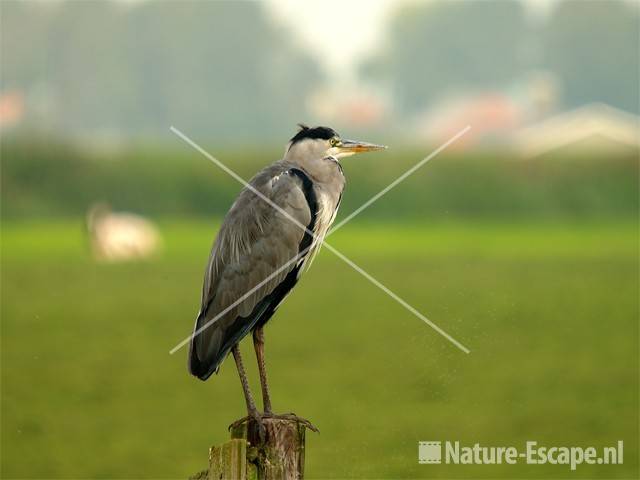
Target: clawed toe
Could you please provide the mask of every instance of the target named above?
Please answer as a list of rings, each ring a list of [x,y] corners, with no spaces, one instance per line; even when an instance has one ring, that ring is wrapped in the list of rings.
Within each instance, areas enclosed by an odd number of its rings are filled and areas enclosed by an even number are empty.
[[[266,439],[266,430],[263,420],[262,422],[262,418],[259,414],[252,417],[254,421],[257,428],[258,433],[258,437],[260,441],[260,443],[265,443]]]
[[[319,434],[319,429],[313,425],[310,421],[304,418],[296,416],[295,413],[275,414],[271,413],[269,414],[265,414],[264,417],[267,418],[283,419],[284,420],[296,421],[296,422],[304,425],[311,430]]]
[[[303,425],[314,432],[319,433],[319,429],[312,424],[309,420],[298,416],[295,413],[275,414],[271,412],[266,412],[262,414],[257,412],[254,414],[248,415],[236,421],[229,425],[228,429],[231,430],[238,427],[244,423],[248,422],[249,420],[253,420],[256,426],[259,439],[263,444],[266,440],[266,430],[263,419],[279,419],[291,421],[294,421]]]
[[[233,429],[238,427],[242,424],[249,420],[252,417],[246,416],[234,422],[229,425],[228,430],[230,431]]]
[[[251,420],[255,423],[257,429],[258,437],[261,443],[265,443],[266,439],[266,429],[264,423],[262,419],[266,417],[257,412],[255,414],[251,414],[244,417],[236,421],[229,425],[228,430],[230,431]]]

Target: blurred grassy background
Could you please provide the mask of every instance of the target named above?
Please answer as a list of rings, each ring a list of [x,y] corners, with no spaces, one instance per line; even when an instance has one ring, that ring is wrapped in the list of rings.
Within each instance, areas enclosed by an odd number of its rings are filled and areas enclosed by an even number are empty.
[[[441,155],[330,239],[334,245],[472,350],[466,356],[332,255],[323,251],[310,271],[267,328],[267,350],[275,408],[309,417],[322,431],[308,438],[307,473],[309,478],[383,477],[512,478],[566,477],[571,473],[565,466],[422,466],[417,463],[417,441],[437,439],[522,447],[528,439],[547,445],[607,446],[625,440],[625,462],[618,466],[579,466],[572,478],[632,478],[638,470],[638,213],[637,160],[631,155],[603,159],[559,154],[524,162],[503,156]],[[240,187],[189,148],[160,152],[136,149],[108,162],[93,162],[78,150],[23,144],[3,162],[2,285],[2,477],[181,478],[205,467],[208,446],[227,439],[226,425],[244,414],[241,390],[232,361],[225,363],[220,374],[204,384],[193,379],[186,372],[186,349],[171,357],[167,351],[189,334],[198,305],[203,267],[220,218]],[[166,244],[162,255],[152,261],[122,264],[95,264],[90,258],[81,215],[95,197],[157,217]],[[411,151],[345,160],[348,183],[341,215],[345,215],[422,157]],[[247,177],[256,170],[255,152],[226,152],[218,155]],[[259,388],[250,345],[243,345],[255,392]]]

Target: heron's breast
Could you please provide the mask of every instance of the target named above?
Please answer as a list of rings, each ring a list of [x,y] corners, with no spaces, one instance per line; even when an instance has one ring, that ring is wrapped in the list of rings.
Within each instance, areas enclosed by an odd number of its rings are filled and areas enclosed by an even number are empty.
[[[316,216],[316,235],[324,236],[334,220],[339,204],[341,192],[336,195],[333,195],[326,191],[321,190],[317,196],[318,202],[318,210]]]

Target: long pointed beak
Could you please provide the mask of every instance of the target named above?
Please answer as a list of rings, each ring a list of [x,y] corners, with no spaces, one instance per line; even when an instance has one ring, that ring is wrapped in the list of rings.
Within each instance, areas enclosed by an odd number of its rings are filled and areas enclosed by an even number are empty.
[[[341,153],[349,153],[353,154],[358,153],[362,153],[372,151],[377,151],[387,149],[387,146],[379,145],[371,143],[359,141],[349,140],[343,139],[338,147]]]

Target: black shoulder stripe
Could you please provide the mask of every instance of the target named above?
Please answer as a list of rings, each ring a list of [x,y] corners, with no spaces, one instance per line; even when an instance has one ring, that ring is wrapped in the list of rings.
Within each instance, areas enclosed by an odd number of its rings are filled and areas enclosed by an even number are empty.
[[[252,328],[256,328],[264,324],[271,318],[279,304],[282,302],[288,293],[296,284],[298,280],[298,273],[302,265],[298,261],[288,273],[282,282],[268,295],[254,307],[254,311],[247,317]],[[308,249],[312,243],[313,237],[309,232],[313,232],[315,224],[318,207],[316,194],[313,187],[313,183],[309,177],[303,170],[296,168],[291,168],[285,173],[297,176],[302,182],[304,195],[309,206],[311,215],[311,219],[303,238],[299,245],[299,253]],[[307,250],[301,258],[303,258],[308,254]]]
[[[298,177],[302,181],[303,187],[303,192],[311,213],[311,219],[303,238],[299,246],[299,252],[301,252],[308,248],[312,244],[313,236],[308,232],[313,232],[315,225],[316,217],[318,209],[317,197],[313,187],[313,183],[307,174],[303,170],[296,168],[291,168],[287,172]]]

